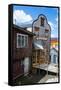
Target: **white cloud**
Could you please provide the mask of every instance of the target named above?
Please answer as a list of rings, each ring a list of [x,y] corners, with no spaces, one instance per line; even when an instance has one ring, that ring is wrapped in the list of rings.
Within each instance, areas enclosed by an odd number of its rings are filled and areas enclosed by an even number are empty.
[[[52,22],[50,21],[48,22],[51,27],[51,37],[58,37],[58,23],[56,21]]]
[[[56,36],[53,34],[51,34],[51,37],[54,38]]]
[[[26,29],[29,31],[32,32],[32,28],[31,27]]]
[[[56,20],[57,24],[58,22],[58,15],[55,20]]]
[[[51,34],[51,37],[54,37],[54,34]]]
[[[51,32],[51,37],[53,38],[58,37],[58,34],[52,34]]]
[[[51,30],[54,30],[55,26],[54,28],[55,25],[50,21],[48,22],[51,27]]]
[[[13,15],[13,23],[16,24],[14,23],[19,24],[29,23],[33,20],[31,16],[32,15],[30,15],[26,13],[22,10],[14,10]]]

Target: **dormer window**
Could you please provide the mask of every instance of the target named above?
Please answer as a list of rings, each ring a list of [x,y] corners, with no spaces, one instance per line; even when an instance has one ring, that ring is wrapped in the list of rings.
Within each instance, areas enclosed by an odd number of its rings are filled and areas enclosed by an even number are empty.
[[[36,32],[38,32],[39,31],[39,27],[34,27]]]
[[[47,29],[45,29],[45,33],[48,33],[50,31]]]
[[[44,19],[45,18],[41,17],[41,26],[44,26]]]
[[[49,32],[48,34],[49,30],[47,29],[45,29],[45,36],[48,37],[49,36]]]

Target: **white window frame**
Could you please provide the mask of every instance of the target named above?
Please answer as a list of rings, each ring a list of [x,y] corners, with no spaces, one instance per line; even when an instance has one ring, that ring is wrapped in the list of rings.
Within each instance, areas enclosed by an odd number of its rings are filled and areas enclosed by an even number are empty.
[[[17,33],[17,48],[27,48],[28,46],[28,35]],[[24,43],[23,47],[21,42],[21,47],[20,45],[19,47],[18,40],[18,35],[20,35],[21,36],[21,40],[22,42],[22,37],[23,35],[24,37]],[[27,46],[25,46],[25,36],[27,37]]]

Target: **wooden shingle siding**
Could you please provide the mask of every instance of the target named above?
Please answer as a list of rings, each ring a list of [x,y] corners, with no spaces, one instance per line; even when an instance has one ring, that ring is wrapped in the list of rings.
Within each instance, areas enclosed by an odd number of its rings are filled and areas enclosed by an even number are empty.
[[[12,43],[12,47],[11,48],[13,53],[12,58],[12,64],[13,68],[12,72],[13,78],[14,79],[21,75],[24,75],[24,66],[26,65],[23,65],[27,63],[26,62],[24,63],[25,58],[30,58],[27,60],[30,60],[29,63],[30,61],[31,63],[31,59],[30,59],[32,55],[32,43],[33,37],[33,33],[32,33],[28,31],[26,31],[26,29],[19,28],[15,26],[15,27],[12,28],[12,35],[11,33],[12,37],[11,35],[12,41],[11,39]],[[17,48],[17,34],[21,34],[29,36],[28,37],[28,46],[27,47]],[[21,65],[22,60],[23,62]],[[31,69],[31,66],[30,67]],[[27,72],[27,71],[26,70],[26,72]]]
[[[13,50],[14,54],[13,59],[21,59],[22,57],[26,57],[31,56],[32,48],[32,38],[33,40],[32,36],[28,36],[28,47],[24,48],[17,48],[17,33],[21,33],[23,32],[19,32],[14,29],[13,32],[13,40],[14,38],[13,45]]]

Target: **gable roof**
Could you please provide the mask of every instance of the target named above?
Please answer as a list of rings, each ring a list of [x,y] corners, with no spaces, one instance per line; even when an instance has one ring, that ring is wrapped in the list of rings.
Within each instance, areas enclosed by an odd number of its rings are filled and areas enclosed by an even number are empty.
[[[34,36],[35,34],[34,33],[27,30],[27,28],[23,28],[13,24],[13,28],[17,29],[29,35]]]
[[[42,45],[37,43],[34,43],[34,47],[37,51],[38,49],[41,50],[39,49],[43,50],[44,49]]]

